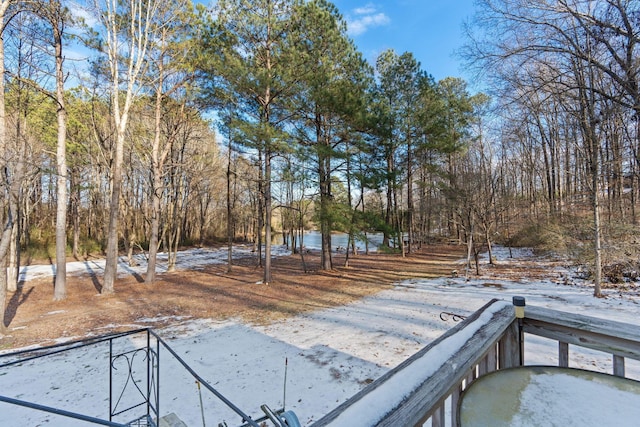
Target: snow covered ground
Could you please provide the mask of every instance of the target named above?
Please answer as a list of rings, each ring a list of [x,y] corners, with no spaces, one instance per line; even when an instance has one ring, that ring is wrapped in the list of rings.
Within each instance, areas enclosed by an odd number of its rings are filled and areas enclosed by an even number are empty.
[[[227,249],[196,248],[178,253],[175,269],[184,269],[196,270],[209,265],[227,263]],[[102,276],[105,266],[105,259],[92,260],[71,262],[67,263],[67,275],[73,275],[89,274]],[[147,267],[147,262],[145,254],[135,254],[134,259],[134,266],[130,265],[126,257],[119,257],[118,270],[119,276],[132,275],[136,274],[140,276],[145,274]],[[27,281],[39,278],[53,277],[55,270],[55,264],[49,265],[35,265],[23,266],[20,270],[19,281]],[[255,256],[250,245],[234,245],[234,257]],[[158,253],[156,269],[158,273],[166,272],[168,253]],[[271,250],[274,257],[291,253],[283,245],[273,245]]]
[[[640,297],[612,292],[605,299],[592,298],[592,288],[576,279],[569,285],[558,284],[551,280],[511,282],[481,279],[466,280],[461,277],[405,281],[397,284],[394,288],[345,306],[322,310],[263,326],[248,325],[237,321],[194,321],[176,320],[175,325],[158,332],[187,363],[214,387],[252,417],[260,414],[259,406],[265,402],[272,408],[283,407],[295,411],[303,425],[309,425],[377,378],[441,335],[456,324],[453,320],[442,321],[439,314],[443,311],[469,315],[494,297],[509,302],[514,295],[525,296],[528,304],[637,324],[640,312]],[[81,412],[93,416],[108,417],[108,347],[98,345],[0,370],[0,394]],[[203,425],[197,384],[165,353],[161,353],[161,414],[174,412],[190,427]],[[0,426],[64,426],[87,425],[0,403]],[[526,359],[529,364],[556,364],[557,343],[527,336]],[[206,425],[216,425],[225,420],[229,426],[239,425],[239,418],[203,391]],[[588,351],[572,352],[569,366],[611,372],[610,356]],[[529,250],[516,251],[512,260],[504,249],[494,253],[500,263],[515,263],[533,256]],[[640,363],[627,360],[627,375],[640,380]],[[571,273],[567,271],[550,271],[549,278]],[[285,360],[287,362],[286,401],[284,395]],[[33,269],[25,273],[26,281],[37,273]],[[139,338],[122,343],[124,347],[133,346]],[[223,249],[219,256],[223,263],[226,253]],[[208,262],[217,255],[207,252]]]

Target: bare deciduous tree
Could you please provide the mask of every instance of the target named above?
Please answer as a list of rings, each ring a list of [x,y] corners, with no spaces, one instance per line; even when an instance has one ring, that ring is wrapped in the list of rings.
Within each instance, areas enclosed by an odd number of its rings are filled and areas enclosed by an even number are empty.
[[[123,168],[124,146],[130,110],[134,99],[138,92],[139,79],[146,64],[148,46],[155,36],[157,22],[155,18],[158,8],[162,2],[157,0],[130,0],[123,2],[116,0],[106,0],[95,4],[105,30],[105,48],[108,59],[111,87],[111,104],[115,130],[115,142],[111,175],[111,200],[109,206],[109,217],[107,235],[106,262],[102,289],[101,293],[106,294],[113,293],[118,261],[118,229]]]

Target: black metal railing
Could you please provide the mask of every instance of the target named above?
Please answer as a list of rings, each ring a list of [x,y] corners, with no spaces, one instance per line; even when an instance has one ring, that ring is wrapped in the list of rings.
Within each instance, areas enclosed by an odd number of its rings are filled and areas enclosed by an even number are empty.
[[[28,349],[0,355],[0,371],[43,358],[93,346],[108,345],[105,356],[108,367],[109,382],[108,397],[108,417],[102,418],[81,413],[77,411],[65,409],[15,397],[0,395],[0,402],[21,406],[31,409],[95,424],[118,427],[130,426],[147,427],[155,427],[159,424],[160,410],[160,359],[161,351],[166,353],[185,370],[192,379],[225,405],[234,413],[240,416],[244,426],[259,427],[258,423],[212,386],[192,369],[166,342],[150,329],[144,328],[43,347]],[[146,341],[143,346],[133,344],[134,338],[141,338]],[[0,383],[0,390],[6,390]],[[124,419],[129,421],[115,421]]]
[[[114,351],[114,343],[112,339],[109,343],[109,358],[110,362],[109,377],[109,385],[110,419],[128,413],[142,407],[147,407],[143,416],[135,421],[128,423],[140,427],[152,425],[152,420],[156,420],[155,425],[159,424],[159,392],[157,384],[160,376],[159,353],[158,340],[156,340],[156,349],[153,348],[151,343],[152,331],[146,330],[147,340],[145,347],[130,350]],[[142,369],[146,371],[144,389],[139,384],[136,377],[136,365],[141,365]],[[119,387],[113,387],[118,376],[124,383]],[[126,395],[127,391],[132,392],[133,396]],[[121,378],[124,373],[124,379]]]

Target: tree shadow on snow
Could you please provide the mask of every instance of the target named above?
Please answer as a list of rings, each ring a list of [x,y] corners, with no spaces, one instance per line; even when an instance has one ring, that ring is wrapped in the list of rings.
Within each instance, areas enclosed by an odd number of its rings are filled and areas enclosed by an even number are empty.
[[[24,286],[19,286],[17,291],[13,294],[6,307],[3,321],[6,328],[9,326],[15,317],[18,309],[28,298],[34,289],[33,285],[27,292],[23,292]]]

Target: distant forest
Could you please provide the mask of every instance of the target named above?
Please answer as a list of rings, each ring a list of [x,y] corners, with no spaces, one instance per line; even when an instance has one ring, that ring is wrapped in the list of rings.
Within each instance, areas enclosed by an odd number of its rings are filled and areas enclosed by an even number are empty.
[[[101,253],[107,260],[101,292],[114,293],[118,257],[143,251],[150,260],[145,282],[155,281],[157,251],[169,252],[170,271],[180,246],[252,241],[267,284],[271,278],[271,244],[276,233],[297,249],[302,230],[317,229],[322,235],[322,269],[333,269],[331,233],[340,230],[355,239],[374,232],[384,234],[383,249],[406,255],[437,241],[466,245],[469,261],[496,243],[552,250],[584,264],[599,297],[602,283],[635,280],[640,273],[638,234],[640,162],[640,0],[478,0],[474,17],[466,26],[467,43],[459,55],[477,76],[478,93],[471,94],[468,83],[456,77],[436,81],[410,52],[383,51],[373,64],[366,61],[347,34],[347,24],[333,3],[322,0],[218,0],[211,8],[185,0],[0,0],[0,171],[0,317],[7,293],[17,291],[19,264],[45,258],[57,265],[53,299],[66,298],[66,259]]]

